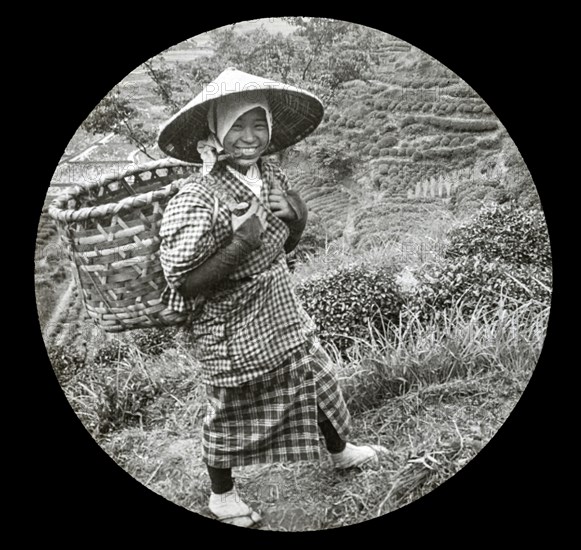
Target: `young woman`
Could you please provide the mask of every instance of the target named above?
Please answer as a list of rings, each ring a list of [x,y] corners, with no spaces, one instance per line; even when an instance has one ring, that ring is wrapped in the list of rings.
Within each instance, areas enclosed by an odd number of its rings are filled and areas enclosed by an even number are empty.
[[[174,310],[197,312],[190,331],[207,389],[207,412],[203,425],[203,459],[207,466],[211,483],[210,510],[218,519],[247,528],[262,519],[238,495],[230,469],[251,464],[319,459],[319,429],[336,468],[346,468],[377,460],[384,448],[376,445],[356,446],[349,442],[350,417],[335,376],[332,363],[317,340],[314,325],[293,292],[285,255],[297,245],[307,221],[307,208],[278,166],[261,159],[301,140],[319,125],[324,111],[320,101],[311,93],[228,68],[162,127],[158,143],[163,152],[182,160],[202,163],[202,174],[194,176],[167,205],[161,225],[161,261],[168,284],[165,299]]]

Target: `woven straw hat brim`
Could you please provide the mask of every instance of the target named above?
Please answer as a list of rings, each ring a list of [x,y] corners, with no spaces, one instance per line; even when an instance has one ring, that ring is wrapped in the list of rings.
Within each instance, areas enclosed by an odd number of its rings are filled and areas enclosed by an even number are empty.
[[[270,144],[264,154],[272,154],[282,150],[302,140],[315,130],[323,118],[324,108],[320,100],[313,94],[295,87],[259,77],[233,69],[227,69],[222,73],[182,109],[175,114],[161,127],[157,144],[166,155],[188,162],[197,163],[202,162],[196,147],[199,140],[207,139],[210,131],[207,120],[207,114],[213,102],[224,96],[259,89],[264,91],[270,106],[273,120]]]

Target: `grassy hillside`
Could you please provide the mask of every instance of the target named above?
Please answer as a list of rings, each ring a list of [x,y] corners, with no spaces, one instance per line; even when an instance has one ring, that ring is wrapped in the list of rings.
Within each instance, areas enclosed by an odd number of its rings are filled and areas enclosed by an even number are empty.
[[[327,99],[324,122],[312,136],[277,157],[311,211],[302,243],[289,259],[298,293],[320,328],[325,347],[335,360],[354,423],[355,442],[383,443],[391,452],[376,469],[335,474],[325,454],[319,464],[267,465],[235,472],[243,494],[264,513],[263,529],[288,531],[323,529],[360,522],[394,510],[426,494],[466,465],[499,429],[525,389],[542,348],[550,305],[551,269],[548,241],[536,190],[520,154],[500,122],[479,96],[459,77],[416,48],[386,34],[359,42],[347,32],[326,51],[319,52],[312,63],[329,62],[329,75],[344,77]],[[139,330],[117,335],[106,334],[86,318],[69,259],[44,206],[39,225],[35,268],[39,317],[52,365],[72,407],[99,445],[143,485],[187,509],[207,516],[208,483],[200,457],[200,426],[205,411],[198,367],[191,354],[186,329]],[[260,63],[273,76],[287,67],[289,80],[306,71],[312,51],[306,37],[288,33],[275,39],[252,24],[237,41],[241,64],[247,58]],[[229,35],[205,34],[202,41],[175,46],[172,55],[153,62],[173,76],[175,97],[190,98],[186,80],[206,71],[211,60],[228,67],[237,49],[228,50]],[[84,183],[98,177],[102,161],[121,163],[145,160],[126,139],[117,134],[89,151],[81,162],[60,165],[52,183]],[[142,66],[120,84],[120,91],[137,111],[133,123],[152,132],[169,114],[150,75]],[[71,140],[63,160],[82,152],[105,134],[92,135],[82,128]],[[332,81],[304,80],[304,86],[317,91]],[[473,218],[485,203],[497,206]],[[149,155],[159,157],[161,152],[150,146]],[[290,65],[286,65],[288,51],[295,52]]]

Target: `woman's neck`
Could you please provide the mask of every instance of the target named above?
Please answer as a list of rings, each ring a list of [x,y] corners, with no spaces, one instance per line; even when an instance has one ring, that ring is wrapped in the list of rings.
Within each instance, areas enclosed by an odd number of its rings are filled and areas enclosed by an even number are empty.
[[[247,164],[239,164],[236,160],[231,158],[228,158],[224,160],[228,164],[233,168],[242,174],[246,175],[249,169],[256,164],[260,167],[260,158],[257,159],[255,163]]]

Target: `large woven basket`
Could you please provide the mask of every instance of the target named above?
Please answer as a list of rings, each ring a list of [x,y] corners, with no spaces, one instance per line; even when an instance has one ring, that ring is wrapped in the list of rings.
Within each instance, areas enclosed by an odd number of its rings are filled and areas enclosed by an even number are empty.
[[[119,332],[131,329],[178,325],[186,321],[186,316],[168,309],[160,298],[166,284],[159,258],[159,229],[164,209],[169,201],[180,189],[189,175],[196,170],[191,164],[175,160],[165,159],[145,164],[118,175],[108,176],[90,184],[74,186],[54,200],[49,207],[49,215],[55,220],[74,267],[75,276],[88,316],[107,332]]]

